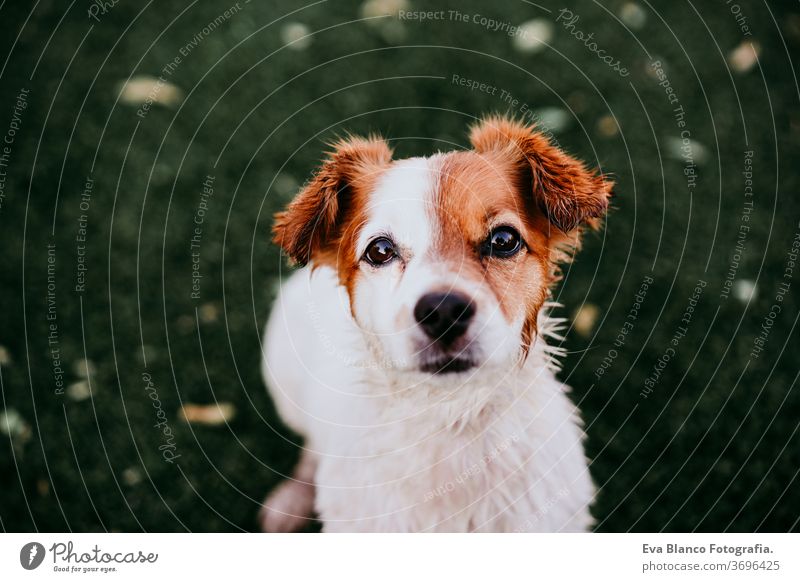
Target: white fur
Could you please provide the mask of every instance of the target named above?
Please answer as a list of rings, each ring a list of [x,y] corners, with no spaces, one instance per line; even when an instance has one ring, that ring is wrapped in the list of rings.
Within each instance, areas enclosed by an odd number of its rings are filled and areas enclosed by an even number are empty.
[[[402,259],[379,269],[364,266],[356,287],[352,316],[348,296],[331,268],[304,269],[291,276],[282,287],[266,330],[263,373],[280,415],[291,428],[306,438],[305,466],[315,465],[316,509],[325,531],[586,531],[592,524],[589,508],[594,492],[583,450],[580,421],[566,393],[568,388],[556,379],[553,352],[542,336],[554,333],[554,322],[542,313],[539,323],[540,334],[523,363],[519,350],[522,317],[509,323],[502,315],[496,300],[485,286],[445,267],[427,252],[438,229],[429,208],[438,169],[437,157],[399,162],[379,182],[355,251],[360,255],[373,237],[389,233],[398,245]],[[441,286],[468,294],[479,307],[468,338],[479,366],[458,374],[431,375],[417,371],[416,362],[423,336],[413,321],[412,307],[424,292]],[[266,505],[279,513],[291,505],[284,490],[281,502]],[[293,521],[272,518],[273,530]]]
[[[370,333],[370,344],[381,343],[385,366],[390,364],[395,368],[409,369],[414,365],[411,360],[414,350],[408,335],[416,332],[412,314],[414,303],[419,298],[419,290],[414,288],[415,284],[431,281],[432,273],[408,273],[409,269],[433,269],[422,258],[431,246],[434,234],[429,218],[432,211],[430,204],[438,164],[436,159],[413,158],[397,162],[379,181],[368,208],[368,222],[361,228],[355,250],[357,258],[362,256],[369,242],[380,235],[390,235],[405,258],[405,262],[397,261],[381,269],[379,273],[371,273],[368,267],[363,268],[366,273],[356,291],[355,311],[362,328]],[[391,308],[386,310],[386,297],[393,297]]]

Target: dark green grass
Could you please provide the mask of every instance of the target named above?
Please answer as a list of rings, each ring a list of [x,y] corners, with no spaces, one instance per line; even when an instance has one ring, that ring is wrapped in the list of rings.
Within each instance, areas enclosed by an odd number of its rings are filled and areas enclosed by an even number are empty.
[[[556,134],[560,145],[617,176],[617,197],[605,231],[591,235],[556,293],[567,318],[584,302],[599,306],[600,318],[589,336],[568,331],[563,376],[570,383],[586,419],[592,472],[601,490],[594,510],[601,531],[797,529],[800,461],[797,322],[800,272],[796,273],[759,359],[748,356],[784,274],[787,251],[798,228],[798,95],[789,55],[798,58],[798,11],[741,2],[760,48],[760,68],[730,73],[724,59],[743,39],[724,3],[662,3],[635,37],[594,2],[578,2],[579,25],[632,71],[623,80],[556,23],[553,49],[530,55],[516,52],[508,35],[461,22],[405,23],[403,39],[364,23],[338,25],[359,18],[359,3],[330,1],[287,17],[320,31],[306,51],[281,50],[280,23],[265,26],[297,4],[251,2],[201,42],[168,79],[188,95],[179,109],[156,105],[143,120],[130,105],[115,103],[120,82],[132,75],[155,74],[228,5],[164,3],[148,7],[121,1],[92,27],[84,7],[44,1],[26,23],[28,3],[5,2],[0,10],[0,58],[13,51],[0,80],[0,136],[6,132],[18,90],[30,88],[29,104],[14,144],[0,217],[2,283],[0,337],[12,360],[1,367],[3,408],[16,410],[27,426],[12,439],[0,434],[0,519],[3,530],[251,530],[259,501],[294,465],[298,441],[278,422],[259,375],[259,334],[284,265],[268,238],[272,213],[286,203],[319,161],[325,141],[346,131],[384,133],[401,157],[466,146],[466,125],[486,112],[512,110],[501,98],[452,84],[454,74],[498,86],[533,108],[572,108],[570,123]],[[68,384],[76,380],[73,363],[86,357],[94,363],[93,398],[79,401],[55,394],[47,321],[47,244],[55,243],[58,341]],[[688,192],[682,162],[667,157],[667,141],[680,134],[663,90],[649,73],[646,51],[664,62],[694,138],[709,151],[693,192]],[[756,281],[758,295],[749,303],[719,297],[736,242],[742,206],[744,150],[754,153],[754,212],[737,278]],[[549,4],[551,15],[525,2],[469,1],[440,5],[517,24],[535,17],[552,20],[561,4]],[[191,233],[204,177],[216,176],[202,235],[202,299],[191,299]],[[708,282],[685,335],[649,399],[639,393],[675,333],[698,278]],[[176,418],[182,401],[209,403],[216,399],[235,404],[238,413],[229,426],[189,426]],[[80,195],[90,173],[94,183],[88,222],[86,291],[74,292]],[[605,376],[594,377],[621,328],[644,276],[654,278],[634,327]],[[150,373],[174,435],[179,460],[166,464],[157,448],[163,443],[141,375]],[[614,114],[623,132],[609,137],[597,130],[600,117]]]

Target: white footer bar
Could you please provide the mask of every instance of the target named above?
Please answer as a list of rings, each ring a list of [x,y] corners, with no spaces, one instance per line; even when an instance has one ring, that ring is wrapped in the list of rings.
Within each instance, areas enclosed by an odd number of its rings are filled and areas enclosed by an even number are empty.
[[[415,581],[420,580],[518,580],[541,581],[591,579],[622,581],[635,580],[800,581],[800,536],[788,534],[475,534],[283,535],[249,534],[116,534],[0,534],[0,572],[3,580],[139,580],[143,579],[166,580],[168,576],[180,576],[184,581],[277,580]]]

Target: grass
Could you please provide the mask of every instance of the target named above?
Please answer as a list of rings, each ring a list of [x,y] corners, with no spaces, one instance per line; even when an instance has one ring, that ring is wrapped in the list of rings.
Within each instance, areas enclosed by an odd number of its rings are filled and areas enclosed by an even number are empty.
[[[0,213],[0,270],[3,274],[0,375],[6,419],[0,439],[0,525],[9,531],[230,531],[255,529],[259,501],[294,465],[298,441],[278,422],[259,375],[259,335],[283,267],[278,250],[268,242],[272,213],[286,203],[318,163],[325,141],[346,131],[384,133],[401,157],[466,146],[466,126],[484,112],[536,110],[563,147],[615,174],[618,194],[606,230],[589,238],[556,294],[570,320],[582,305],[598,308],[595,324],[568,331],[563,374],[584,414],[593,476],[601,488],[594,510],[600,531],[784,531],[798,528],[799,402],[797,383],[798,276],[784,277],[790,245],[798,230],[798,96],[794,63],[800,41],[798,9],[740,2],[760,49],[758,65],[734,71],[725,59],[746,38],[724,3],[641,5],[647,21],[632,31],[615,18],[624,3],[577,2],[574,29],[554,21],[562,5],[546,3],[548,12],[525,2],[468,1],[439,3],[468,16],[468,20],[362,22],[358,2],[325,2],[301,9],[292,2],[241,2],[235,12],[204,33],[228,6],[210,1],[151,5],[121,2],[93,21],[82,6],[40,2],[28,20],[27,3],[2,3],[0,56],[10,55],[0,77],[0,135],[9,126],[20,89],[30,90],[9,157]],[[165,78],[183,92],[184,100],[137,115],[138,106],[118,101],[120,83],[135,75],[157,76],[177,55],[183,58]],[[474,14],[516,25],[534,18],[553,23],[552,49],[520,53],[510,36],[470,20]],[[745,200],[743,172],[747,150],[753,150],[753,212],[735,280],[739,295],[756,286],[751,300],[721,297],[732,264]],[[178,419],[181,402],[208,403],[232,402],[237,413],[228,425],[194,425]],[[200,299],[193,299],[191,240],[206,176],[214,177],[202,228]],[[594,34],[597,44],[626,65],[630,75],[622,78],[574,35],[575,29]],[[682,129],[689,129],[698,174],[691,190],[675,142]],[[58,347],[65,386],[81,382],[89,359],[91,398],[80,399],[83,384],[56,395],[52,349]],[[791,284],[758,359],[750,355],[783,282]],[[654,278],[623,347],[613,345],[646,276]],[[315,35],[303,51],[284,47],[287,22],[302,22]],[[647,399],[640,394],[681,326],[688,327]],[[659,60],[686,116],[681,128],[651,61]],[[168,464],[159,449],[167,443],[152,397],[155,392],[179,458]],[[48,320],[48,244],[54,244],[52,275],[55,320]],[[492,94],[453,83],[454,75],[499,88]],[[698,280],[705,282],[688,326],[681,324]],[[80,252],[85,250],[85,290],[76,292]],[[595,374],[614,349],[613,363],[599,379]],[[88,177],[92,179],[88,208],[80,208]],[[86,242],[75,241],[85,214]]]

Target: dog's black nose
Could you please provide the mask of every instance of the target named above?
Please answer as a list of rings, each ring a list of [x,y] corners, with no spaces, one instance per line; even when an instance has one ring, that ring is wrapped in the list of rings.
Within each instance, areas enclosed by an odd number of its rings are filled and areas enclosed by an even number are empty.
[[[448,293],[427,293],[420,298],[414,309],[414,317],[421,327],[430,338],[446,346],[451,344],[465,333],[475,313],[475,308],[469,297],[459,292],[452,292]]]

